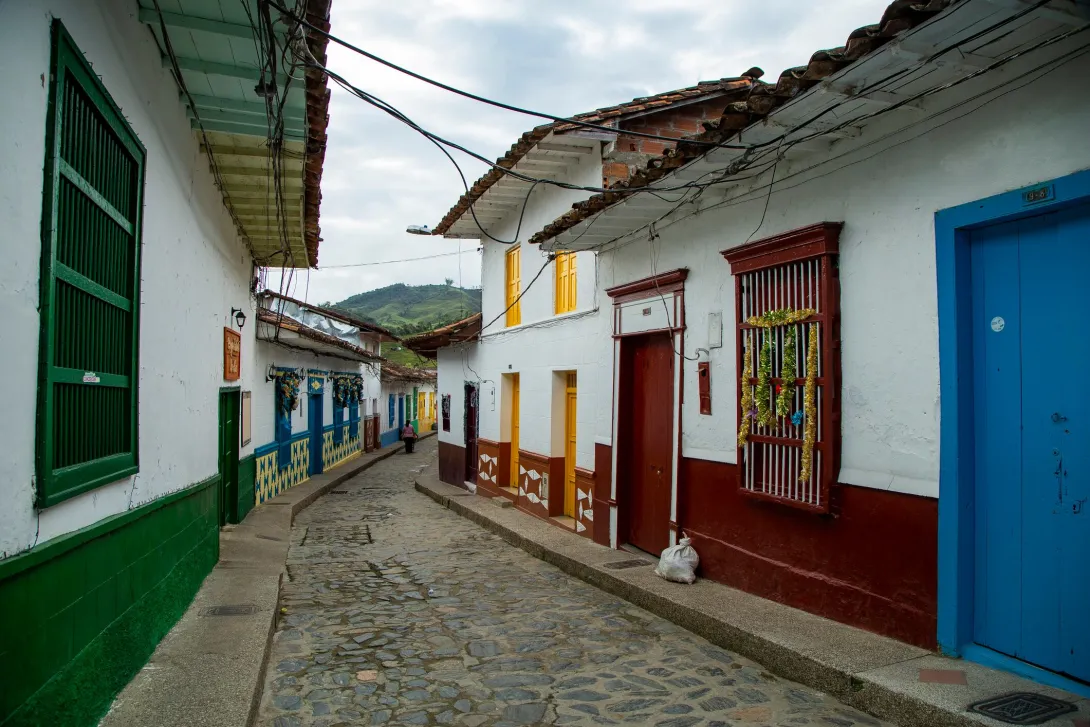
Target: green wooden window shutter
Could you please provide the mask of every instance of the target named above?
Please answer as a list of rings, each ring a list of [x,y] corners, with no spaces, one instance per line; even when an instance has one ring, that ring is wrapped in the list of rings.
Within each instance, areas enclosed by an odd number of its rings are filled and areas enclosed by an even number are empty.
[[[145,149],[58,19],[52,27],[52,58],[43,198],[39,364],[40,372],[37,426],[37,471],[38,507],[46,507],[138,471],[138,433],[139,261]]]

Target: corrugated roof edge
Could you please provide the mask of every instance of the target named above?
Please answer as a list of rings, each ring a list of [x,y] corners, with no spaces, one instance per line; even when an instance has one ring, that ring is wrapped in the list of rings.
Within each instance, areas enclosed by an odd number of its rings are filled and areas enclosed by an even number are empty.
[[[386,360],[380,356],[367,351],[362,348],[348,343],[340,339],[309,327],[289,318],[280,315],[268,309],[258,309],[258,320],[288,331],[317,342],[343,349],[371,362],[381,362],[385,364]]]
[[[362,329],[389,337],[393,341],[401,342],[401,339],[385,328],[348,315],[340,311],[311,304],[266,288],[260,295],[278,298],[292,303]]]
[[[694,86],[664,92],[653,96],[636,98],[632,101],[579,114],[571,118],[591,123],[597,123],[639,112],[669,110],[672,104],[681,101],[690,102],[695,99],[732,90],[741,81],[752,82],[748,77],[737,77],[701,82]],[[462,196],[435,227],[432,234],[439,235],[445,234],[450,228],[489,188],[503,177],[504,173],[492,168],[476,181]],[[559,133],[579,129],[578,125],[562,122],[555,122],[539,126],[523,134],[497,162],[500,167],[510,168],[516,165],[530,150],[551,133]]]
[[[317,267],[320,238],[320,223],[321,184],[326,148],[330,94],[325,73],[309,67],[305,73],[306,110],[307,122],[306,158],[304,172],[304,239],[309,267]],[[305,15],[307,22],[327,32],[331,29],[329,23],[331,0],[307,0]],[[319,33],[307,30],[307,42],[314,57],[322,66],[327,63],[326,52],[329,39]]]
[[[785,70],[775,84],[758,83],[753,86],[747,100],[729,103],[717,124],[705,124],[706,131],[682,141],[662,155],[649,160],[645,168],[612,186],[608,192],[600,193],[573,205],[571,210],[555,220],[530,238],[530,244],[538,244],[557,236],[591,216],[635,194],[628,187],[644,187],[707,153],[710,149],[700,142],[723,143],[767,116],[784,103],[806,92],[821,81],[883,46],[897,35],[921,24],[961,0],[896,0],[886,7],[880,23],[857,29],[849,35],[845,46],[815,52],[807,65]]]

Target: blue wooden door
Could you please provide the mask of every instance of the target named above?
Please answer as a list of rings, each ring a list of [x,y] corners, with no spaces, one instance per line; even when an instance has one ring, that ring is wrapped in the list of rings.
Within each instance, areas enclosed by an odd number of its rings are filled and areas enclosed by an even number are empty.
[[[1085,292],[1090,275],[1090,204],[973,231],[972,236],[976,528],[974,636],[977,643],[1041,667],[1090,681],[1090,424],[1090,335]]]
[[[404,428],[405,420],[405,401],[403,395],[398,395],[398,436],[400,439],[400,431]]]
[[[308,403],[309,445],[309,460],[308,475],[320,474],[324,471],[323,450],[324,393],[310,393]]]

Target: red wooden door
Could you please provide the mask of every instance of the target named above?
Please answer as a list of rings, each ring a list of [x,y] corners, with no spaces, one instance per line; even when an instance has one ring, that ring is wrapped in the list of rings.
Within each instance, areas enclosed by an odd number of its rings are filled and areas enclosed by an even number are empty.
[[[465,410],[466,414],[465,429],[465,481],[476,483],[478,470],[477,444],[478,434],[478,390],[475,385],[466,383],[465,388]]]
[[[627,339],[622,343],[621,380],[621,448],[617,455],[624,476],[623,492],[627,502],[621,502],[623,537],[629,544],[656,555],[669,545],[669,532],[674,432],[673,428],[674,354],[669,334],[654,334]]]

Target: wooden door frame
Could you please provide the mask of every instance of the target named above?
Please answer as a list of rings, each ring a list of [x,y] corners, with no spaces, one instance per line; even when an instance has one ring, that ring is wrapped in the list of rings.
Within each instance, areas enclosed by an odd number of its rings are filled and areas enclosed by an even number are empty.
[[[689,270],[680,268],[607,289],[606,294],[613,300],[612,321],[613,357],[612,428],[609,541],[613,549],[620,547],[620,507],[618,503],[618,484],[621,443],[617,424],[621,408],[620,401],[621,346],[625,340],[660,333],[668,333],[674,350],[674,382],[672,422],[673,434],[672,440],[670,514],[669,519],[670,545],[677,544],[681,527],[678,521],[678,501],[681,454],[683,381],[685,317],[684,286]],[[646,311],[657,306],[665,306],[666,318],[665,324],[654,327],[641,327],[639,318],[630,323],[627,311],[640,310],[641,317],[648,317]]]
[[[938,524],[938,588],[937,641],[941,652],[1017,673],[1039,682],[1087,696],[1090,692],[1087,686],[974,643],[975,539],[975,445],[974,420],[972,300],[970,246],[972,230],[1051,212],[1090,201],[1090,171],[1084,171],[939,211],[935,213],[939,364],[941,401]]]
[[[464,481],[475,483],[479,472],[479,463],[477,459],[479,450],[478,443],[480,439],[479,419],[480,407],[480,388],[479,383],[466,381],[463,387],[463,410],[464,414],[463,431],[464,457],[463,467],[464,473]],[[469,430],[470,419],[469,414],[469,391],[471,387],[476,393],[477,400],[476,409],[476,420],[473,425],[474,435],[472,452],[470,451]]]
[[[220,481],[218,492],[220,503],[218,510],[221,525],[238,521],[238,489],[240,485],[238,477],[239,463],[241,459],[241,386],[236,386],[219,387],[217,403],[218,411],[218,424],[217,429],[219,436],[217,442],[218,454],[217,458]],[[229,465],[235,477],[229,479],[225,477],[225,465],[223,447],[223,414],[225,401],[232,402],[236,412],[236,457],[234,462]],[[229,482],[233,483],[233,492],[227,492]]]
[[[578,405],[578,371],[573,369],[563,371],[564,381],[564,427],[563,442],[564,472],[562,510],[563,514],[578,520],[578,484],[576,471],[577,465],[576,459],[577,449],[573,450],[569,461],[568,445],[572,436],[578,437],[577,417]],[[574,397],[576,410],[574,416],[569,416],[568,405],[570,397]],[[572,480],[570,510],[569,515],[569,493],[568,486],[569,472]],[[570,377],[576,377],[574,388],[569,385]]]

